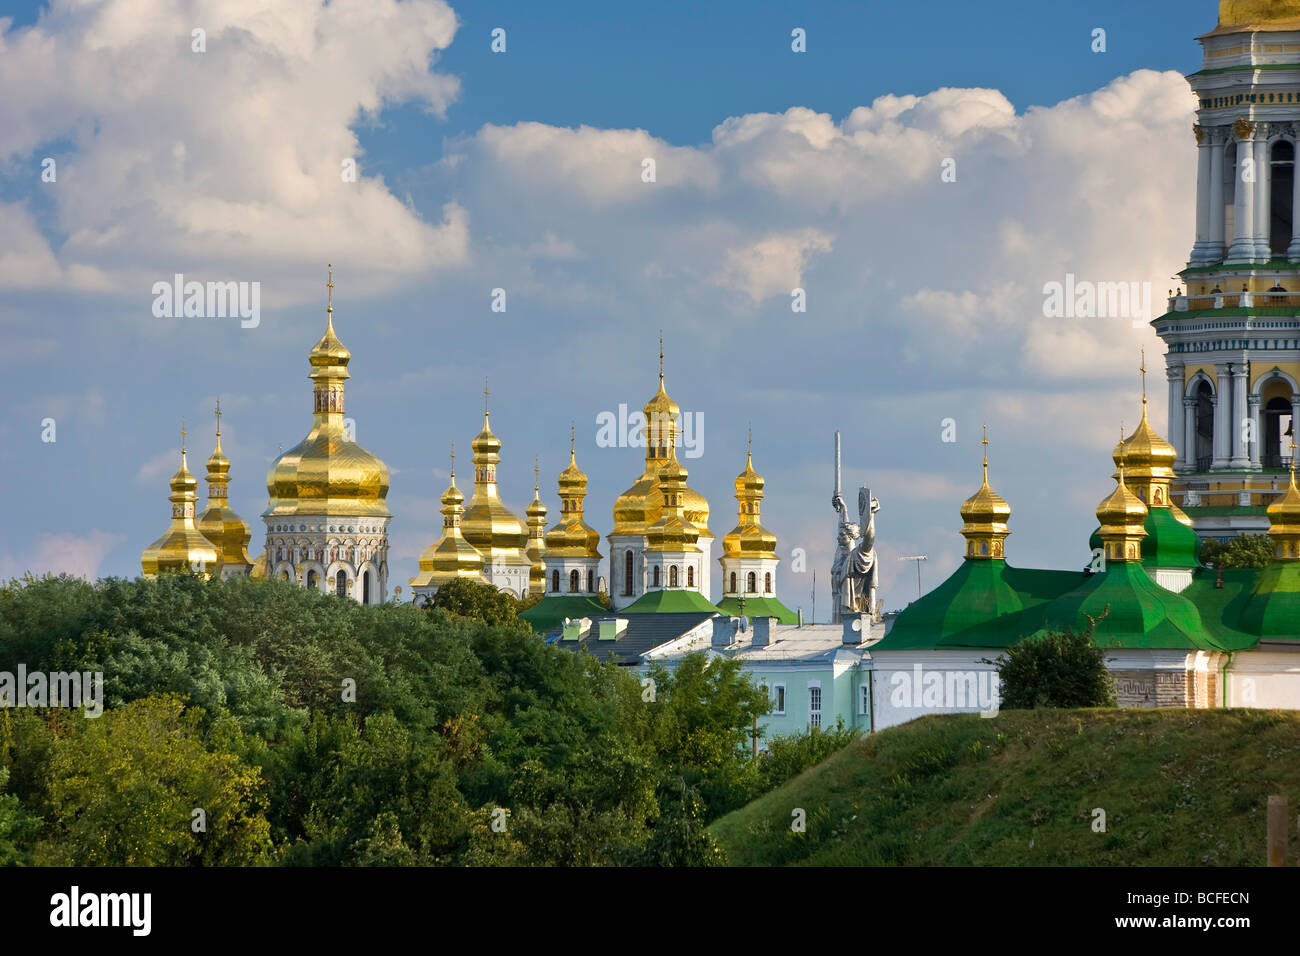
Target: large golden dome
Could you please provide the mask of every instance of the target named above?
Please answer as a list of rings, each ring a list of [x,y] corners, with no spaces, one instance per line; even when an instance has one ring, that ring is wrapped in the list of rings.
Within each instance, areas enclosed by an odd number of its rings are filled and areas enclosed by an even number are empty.
[[[1300,0],[1221,0],[1219,7],[1219,27],[1246,26],[1277,29],[1282,27],[1300,24]]]
[[[332,327],[332,292],[327,314],[327,329],[309,355],[314,396],[313,428],[303,440],[284,454],[273,464],[266,479],[270,503],[263,516],[286,517],[301,515],[392,517],[385,503],[390,474],[384,462],[347,437],[344,428],[344,388],[350,356]]]

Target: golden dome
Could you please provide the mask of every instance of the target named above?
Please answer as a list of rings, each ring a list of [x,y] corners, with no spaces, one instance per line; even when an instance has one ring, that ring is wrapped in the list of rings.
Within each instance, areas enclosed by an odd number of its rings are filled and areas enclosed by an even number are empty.
[[[588,480],[586,475],[577,466],[571,431],[570,464],[559,474],[558,483],[562,506],[560,520],[545,534],[546,553],[562,557],[600,558],[599,546],[600,534],[584,521],[584,502]]]
[[[390,475],[384,462],[347,437],[344,428],[344,382],[349,376],[347,370],[350,354],[335,335],[332,324],[332,272],[326,331],[309,355],[314,397],[313,428],[304,439],[277,459],[268,472],[267,485],[270,502],[263,516],[286,517],[302,515],[392,517],[385,504]]]
[[[252,562],[251,568],[249,574],[250,578],[257,579],[264,579],[266,572],[266,553],[264,549]]]
[[[1140,370],[1142,377],[1142,416],[1139,424],[1131,436],[1121,439],[1112,452],[1112,458],[1117,468],[1111,477],[1118,480],[1120,461],[1124,463],[1127,486],[1149,507],[1169,508],[1174,518],[1190,527],[1190,518],[1174,505],[1170,497],[1170,484],[1175,477],[1174,466],[1178,459],[1177,452],[1171,443],[1156,433],[1149,421],[1145,382],[1145,359],[1143,350]]]
[[[485,406],[483,429],[472,442],[473,460],[475,467],[474,491],[461,523],[464,538],[480,552],[486,561],[505,559],[524,561],[528,538],[528,532],[523,522],[503,504],[497,490],[497,467],[500,461],[501,442],[491,431],[488,412]],[[485,405],[488,392],[485,386]]]
[[[776,536],[761,525],[760,517],[760,503],[764,496],[765,481],[753,468],[751,451],[747,450],[747,461],[744,469],[734,481],[738,506],[738,525],[723,537],[723,556],[729,558],[752,557],[775,557],[777,542]]]
[[[529,532],[529,538],[526,554],[530,561],[529,586],[530,593],[545,591],[545,566],[544,555],[546,551],[545,533],[547,509],[540,497],[539,472],[539,462],[535,458],[535,496],[526,509],[526,515]]]
[[[1297,488],[1293,463],[1291,471],[1289,487],[1283,496],[1269,505],[1267,509],[1267,514],[1270,520],[1269,535],[1278,538],[1295,539],[1300,537],[1300,492]]]
[[[207,479],[209,487],[208,507],[199,519],[197,527],[201,533],[211,541],[218,553],[218,570],[227,566],[243,569],[249,568],[251,564],[247,549],[252,534],[248,524],[228,506],[228,491],[230,463],[223,453],[220,442],[220,406],[218,401],[216,410],[217,422],[215,450],[207,461]]]
[[[683,501],[688,473],[676,458],[674,451],[670,448],[669,459],[660,470],[658,484],[661,501],[661,515],[656,522],[647,529],[647,552],[686,552],[699,551],[697,544],[700,533],[684,512]]]
[[[482,579],[483,555],[464,538],[461,530],[464,497],[455,484],[453,448],[450,482],[442,497],[443,533],[439,540],[420,555],[418,574],[408,580],[412,587],[439,585],[451,579],[463,577]]]
[[[1126,561],[1138,561],[1141,557],[1141,539],[1146,536],[1145,523],[1148,512],[1146,504],[1128,488],[1125,478],[1125,460],[1121,456],[1116,489],[1098,505],[1096,514],[1100,525],[1098,533],[1104,543],[1107,560]]]
[[[1275,29],[1300,27],[1300,0],[1220,0],[1219,11],[1219,27],[1246,27],[1271,28]]]
[[[988,462],[986,449],[983,461],[983,479],[980,488],[961,505],[960,514],[964,522],[960,533],[968,540],[966,558],[1004,559],[1004,542],[1010,533],[1008,524],[1011,508],[1007,501],[990,488],[988,477]],[[987,450],[988,442],[986,432],[981,442]]]
[[[156,577],[159,573],[172,572],[198,573],[207,578],[217,569],[218,554],[212,543],[200,532],[195,523],[196,490],[198,482],[188,469],[183,426],[180,468],[169,481],[172,520],[163,535],[144,550],[140,559],[145,577]]]

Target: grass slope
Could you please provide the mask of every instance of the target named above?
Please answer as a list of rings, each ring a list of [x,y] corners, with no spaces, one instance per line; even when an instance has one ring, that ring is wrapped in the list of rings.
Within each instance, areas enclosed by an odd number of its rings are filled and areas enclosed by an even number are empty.
[[[863,738],[761,798],[715,822],[710,829],[733,865],[1262,865],[1265,861],[1265,806],[1270,792],[1288,796],[1292,822],[1300,808],[1300,713],[1254,710],[1094,710],[1007,711],[989,720],[975,715],[931,716]],[[1093,832],[1094,807],[1106,810],[1106,833]],[[796,807],[806,811],[806,833],[790,829]],[[1297,840],[1293,827],[1288,861],[1296,860]]]

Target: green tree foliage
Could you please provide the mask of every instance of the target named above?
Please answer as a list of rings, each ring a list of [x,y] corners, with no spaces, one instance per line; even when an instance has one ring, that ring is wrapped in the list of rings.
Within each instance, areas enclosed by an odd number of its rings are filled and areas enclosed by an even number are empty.
[[[1115,706],[1113,684],[1105,664],[1105,651],[1094,644],[1092,637],[1094,622],[1081,631],[1069,629],[1021,639],[995,661],[984,661],[996,665],[1000,683],[1002,709],[1067,708]]]
[[[475,619],[489,624],[504,625],[514,624],[518,619],[518,611],[529,605],[521,602],[491,585],[466,578],[458,578],[441,585],[428,606],[457,617]]]
[[[805,770],[821,762],[859,737],[859,731],[854,728],[846,727],[841,716],[833,728],[813,727],[794,735],[772,737],[769,741],[759,763],[759,792],[766,792],[797,776]]]
[[[1216,568],[1255,568],[1267,566],[1273,558],[1275,547],[1272,538],[1266,534],[1243,534],[1224,542],[1211,538],[1203,539],[1197,556],[1203,565]]]

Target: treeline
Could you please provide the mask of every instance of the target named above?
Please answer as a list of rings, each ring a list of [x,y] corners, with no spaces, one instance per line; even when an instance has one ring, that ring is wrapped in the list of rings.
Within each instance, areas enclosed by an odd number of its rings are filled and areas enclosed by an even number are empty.
[[[671,672],[656,668],[649,683],[619,667],[544,645],[523,623],[494,624],[439,608],[367,607],[273,581],[208,581],[172,574],[156,581],[107,579],[95,584],[67,577],[26,578],[0,587],[0,672],[102,672],[105,712],[97,719],[74,709],[0,708],[0,863],[47,865],[706,865],[726,862],[704,826],[794,775],[851,739],[843,730],[769,741],[772,756],[752,759],[752,727],[769,703],[733,661],[690,656]]]

